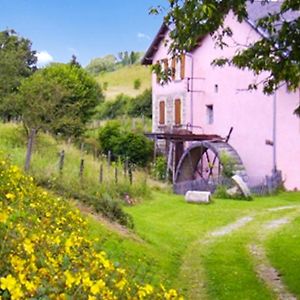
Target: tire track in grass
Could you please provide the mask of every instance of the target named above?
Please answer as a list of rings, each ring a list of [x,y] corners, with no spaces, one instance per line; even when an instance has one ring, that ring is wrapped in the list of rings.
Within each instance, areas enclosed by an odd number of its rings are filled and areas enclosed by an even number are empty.
[[[263,225],[264,233],[260,237],[260,245],[254,244],[249,245],[249,251],[255,260],[255,265],[257,274],[276,295],[277,299],[282,300],[297,300],[297,297],[288,291],[281,279],[281,274],[271,264],[262,245],[268,234],[277,229],[292,222],[297,215],[295,212],[292,212],[290,217],[284,217],[279,219],[275,219],[266,223]],[[270,211],[279,211],[289,209],[295,209],[300,208],[295,206],[285,206],[267,210]]]
[[[228,235],[242,229],[252,221],[257,222],[261,222],[255,220],[256,216],[261,213],[257,213],[250,216],[245,216],[237,220],[237,221],[226,226],[221,227],[207,234],[206,237],[194,242],[187,250],[185,256],[184,256],[180,274],[184,279],[186,285],[184,288],[187,294],[187,299],[195,300],[200,299],[209,299],[208,290],[209,289],[208,284],[207,272],[203,265],[203,261],[207,257],[201,252],[205,252],[205,249],[225,238],[226,238],[229,245]],[[282,295],[289,298],[278,298],[281,299],[295,300],[292,295],[284,289],[280,289],[282,286],[276,287],[265,281],[263,276],[259,276],[259,281],[256,275],[255,271],[257,271],[256,264],[256,260],[252,261],[253,252],[249,252],[249,247],[247,250],[247,244],[246,240],[244,244],[245,248],[245,255],[249,254],[249,264],[251,267],[250,273],[252,273],[252,280],[256,280],[258,285],[263,285],[264,282],[268,288],[269,286],[270,294],[266,291],[264,296],[266,299],[271,298],[272,293],[278,294],[278,289]],[[299,206],[294,206],[281,206],[264,210],[262,214],[266,214],[265,219],[272,217],[272,213],[276,213],[278,211],[283,211],[291,209],[299,208]],[[288,223],[290,219],[282,218],[277,220],[273,220],[265,224],[266,229],[272,229],[279,228],[280,226]],[[274,275],[274,281],[278,281],[278,277],[275,269],[270,269],[270,278],[272,278],[271,273]],[[254,232],[253,237],[260,235],[259,230]],[[267,261],[266,256],[262,254],[262,260]],[[236,245],[240,245],[238,241]]]

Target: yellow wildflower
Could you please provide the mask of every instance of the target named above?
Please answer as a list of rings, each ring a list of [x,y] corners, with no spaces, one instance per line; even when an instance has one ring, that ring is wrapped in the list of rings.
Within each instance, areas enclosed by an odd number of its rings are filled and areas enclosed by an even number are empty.
[[[90,290],[93,295],[94,295],[98,294],[100,290],[104,287],[105,287],[105,282],[101,279],[99,280],[91,286],[91,290]]]
[[[15,198],[15,195],[12,193],[8,193],[5,195],[7,199],[12,200],[16,199]]]
[[[71,288],[73,283],[77,280],[76,279],[69,270],[66,270],[64,273],[64,274],[66,278],[66,286],[69,288]]]
[[[24,241],[23,245],[24,249],[28,254],[32,254],[34,251],[34,244],[29,240],[31,239],[26,238]]]
[[[0,212],[0,223],[6,223],[6,222],[8,218],[8,214],[5,212]]]

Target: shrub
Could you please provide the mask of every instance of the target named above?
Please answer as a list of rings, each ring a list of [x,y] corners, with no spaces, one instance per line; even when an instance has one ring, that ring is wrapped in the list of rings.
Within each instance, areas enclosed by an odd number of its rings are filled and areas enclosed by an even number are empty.
[[[159,180],[164,180],[166,179],[167,167],[167,162],[165,157],[163,156],[158,156],[156,159],[155,163],[152,166],[151,172],[153,177]]]
[[[224,151],[222,151],[220,155],[220,161],[222,165],[222,175],[226,178],[230,178],[234,175],[235,171],[235,166],[236,162],[235,159],[230,156]]]
[[[139,78],[134,80],[134,84],[133,85],[135,90],[138,90],[141,86],[141,81]]]
[[[0,238],[1,242],[0,261],[0,299],[180,299],[175,290],[155,290],[150,284],[139,284],[130,280],[127,276],[125,270],[116,266],[108,260],[105,252],[96,252],[91,243],[87,238],[87,228],[85,220],[67,202],[60,198],[55,198],[34,185],[32,178],[24,176],[17,167],[11,166],[8,162],[0,160]]]
[[[103,153],[108,153],[108,151],[111,151],[115,160],[119,155],[123,160],[128,159],[130,163],[145,167],[150,160],[152,156],[153,148],[152,142],[147,139],[143,134],[139,133],[135,133],[124,130],[121,129],[120,123],[116,122],[108,122],[105,126],[100,129],[99,135],[99,139],[102,149]]]

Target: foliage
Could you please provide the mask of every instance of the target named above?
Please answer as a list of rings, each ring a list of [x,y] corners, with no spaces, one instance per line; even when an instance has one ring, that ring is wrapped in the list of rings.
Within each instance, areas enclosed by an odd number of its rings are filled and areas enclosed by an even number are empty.
[[[224,151],[222,151],[219,158],[222,165],[222,175],[226,178],[231,178],[235,173],[235,166],[236,162],[234,158],[233,158]]]
[[[106,101],[102,104],[100,106],[98,109],[98,113],[97,116],[101,119],[113,119],[118,117],[127,113],[127,108],[128,104],[131,100],[130,97],[123,94],[119,94],[114,100],[110,101]]]
[[[115,56],[113,55],[108,55],[103,57],[92,59],[91,62],[85,67],[86,71],[92,75],[97,75],[101,73],[102,72],[110,72],[115,70],[116,68],[116,63],[117,61]]]
[[[1,240],[0,265],[0,295],[2,299],[56,298],[61,299],[73,298],[80,299],[175,299],[181,298],[175,290],[156,290],[149,284],[141,284],[133,282],[128,278],[125,270],[116,266],[108,259],[105,252],[95,252],[91,242],[86,238],[87,234],[86,221],[61,198],[55,198],[34,185],[31,177],[24,176],[17,167],[10,165],[6,160],[1,160],[0,167],[0,179],[1,183],[0,198],[0,236]]]
[[[111,121],[113,122],[108,122],[105,126],[100,129],[99,134],[99,139],[102,149],[103,153],[107,154],[110,150],[115,159],[120,156],[123,160],[128,159],[130,163],[136,164],[140,166],[145,166],[149,161],[151,159],[153,147],[152,143],[142,134],[138,133],[135,133],[122,129],[120,123],[115,121]]]
[[[88,122],[95,111],[94,110],[97,105],[103,101],[103,95],[101,89],[94,79],[89,76],[86,71],[77,65],[67,64],[60,64],[56,63],[42,70],[46,80],[56,80],[62,88],[66,90],[68,93],[56,107],[57,115],[57,121],[51,125],[51,131],[56,134],[60,134],[66,136],[80,136],[84,130],[84,126]]]
[[[152,118],[152,91],[151,89],[147,89],[141,94],[132,99],[131,100],[128,104],[128,115],[134,117],[138,117],[142,116],[150,118]]]
[[[63,88],[55,78],[49,78],[45,76],[45,70],[39,70],[30,77],[22,81],[18,94],[18,106],[24,125],[28,130],[33,129],[37,131],[41,129],[50,130],[54,123],[58,122],[59,114],[62,115],[57,109],[63,98],[67,95],[67,91]]]
[[[230,58],[222,58],[214,60],[214,64],[219,65],[230,64],[242,69],[247,68],[253,70],[256,75],[266,71],[269,75],[263,80],[264,92],[268,94],[273,93],[284,81],[290,90],[295,90],[299,87],[300,81],[300,67],[299,44],[300,20],[299,11],[300,5],[299,1],[291,0],[282,0],[279,11],[270,10],[267,15],[260,18],[255,25],[263,32],[261,39],[252,43],[249,43]],[[227,46],[224,37],[232,37],[232,29],[225,26],[224,21],[227,14],[232,11],[239,22],[246,20],[248,16],[247,9],[248,1],[244,0],[225,1],[211,0],[206,1],[194,0],[185,1],[179,0],[169,0],[169,6],[167,14],[165,18],[165,23],[171,28],[170,33],[171,42],[169,46],[172,53],[176,55],[185,51],[190,51],[198,44],[199,39],[208,34],[212,34],[217,44],[222,48]],[[249,88],[257,88],[257,84],[251,84]],[[268,1],[262,1],[260,5],[267,5]],[[159,9],[152,9],[152,12],[157,13]],[[295,112],[300,113],[300,107],[298,107]]]
[[[129,65],[131,65],[139,63],[142,56],[143,56],[143,52],[139,52],[131,51],[130,53],[127,51],[123,51],[125,52],[120,52],[118,53],[119,63],[124,66]]]
[[[138,78],[134,80],[133,85],[134,89],[138,90],[141,86],[141,79]]]
[[[31,43],[28,39],[18,36],[14,30],[7,30],[0,32],[0,108],[0,116],[7,119],[18,116],[19,112],[15,105],[16,103],[14,94],[17,90],[22,79],[31,75],[36,68],[37,57],[35,56],[36,52],[31,50]]]
[[[100,119],[114,119],[118,117],[127,115],[131,117],[142,117],[152,118],[152,93],[150,89],[144,90],[144,92],[137,96],[132,98],[126,95],[122,94],[118,95],[115,99],[110,101],[106,101],[98,107],[97,117]]]
[[[155,161],[155,163],[153,163],[151,172],[153,177],[159,180],[164,180],[166,179],[167,169],[167,162],[165,157],[163,156],[158,156]]]

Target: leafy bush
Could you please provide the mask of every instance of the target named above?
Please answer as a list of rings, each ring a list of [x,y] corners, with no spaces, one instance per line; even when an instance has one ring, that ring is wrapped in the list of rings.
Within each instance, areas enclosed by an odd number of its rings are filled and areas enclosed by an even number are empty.
[[[105,126],[101,128],[99,134],[99,138],[102,149],[104,153],[108,153],[109,150],[113,155],[114,159],[120,157],[124,160],[127,158],[131,163],[136,164],[140,166],[146,166],[152,157],[153,145],[143,134],[130,132],[122,129],[120,123],[116,122],[108,122]]]
[[[0,261],[0,299],[180,299],[175,290],[155,290],[150,284],[139,284],[130,280],[127,276],[125,270],[115,266],[112,262],[108,260],[105,252],[96,252],[91,243],[87,238],[87,228],[85,220],[67,202],[60,198],[55,198],[34,185],[32,178],[24,176],[17,167],[10,165],[6,160],[0,160],[0,238],[1,242]]]
[[[220,155],[220,161],[222,165],[222,175],[226,178],[230,178],[234,175],[235,171],[235,166],[236,162],[235,159],[230,156],[224,151],[222,151]]]
[[[163,156],[158,156],[156,159],[155,163],[152,166],[151,172],[153,177],[159,180],[165,180],[166,178],[167,166],[167,162],[165,157]]]
[[[141,86],[141,81],[138,77],[137,79],[135,79],[133,84],[134,88],[134,89],[138,90]]]

